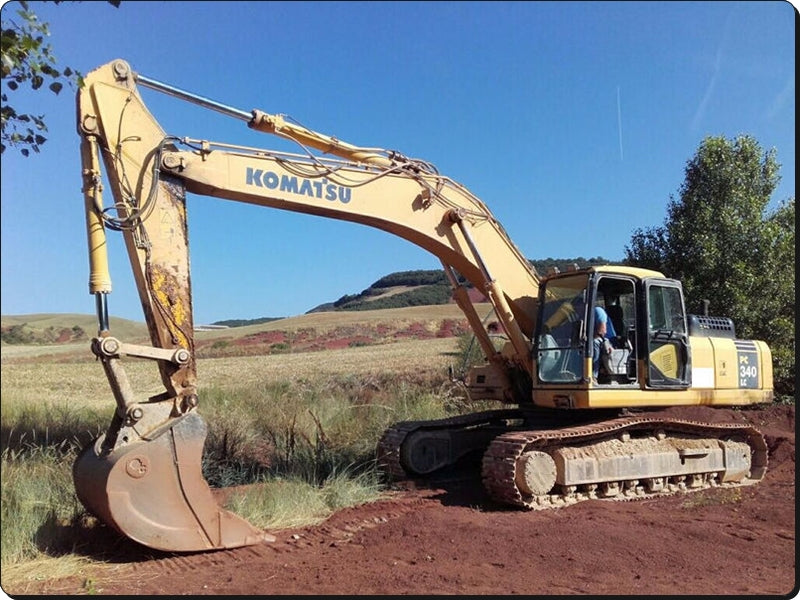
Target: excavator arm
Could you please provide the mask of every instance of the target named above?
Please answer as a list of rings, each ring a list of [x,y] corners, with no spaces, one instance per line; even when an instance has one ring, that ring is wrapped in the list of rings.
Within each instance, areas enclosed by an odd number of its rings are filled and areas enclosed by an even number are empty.
[[[245,149],[219,151],[211,144],[197,140],[183,140],[197,148],[191,151],[164,152],[162,159],[162,173],[170,173],[183,180],[188,192],[359,223],[383,230],[408,240],[436,255],[444,265],[454,269],[481,290],[485,290],[501,315],[502,324],[515,347],[520,365],[526,364],[535,314],[537,285],[533,270],[510,242],[497,222],[479,201],[455,183],[438,175],[411,171],[408,166],[376,167],[328,159],[307,160],[303,157],[271,152],[248,153]],[[510,283],[501,287],[499,280]]]
[[[231,108],[134,73],[125,61],[116,60],[89,73],[78,95],[77,104],[90,265],[89,292],[95,296],[100,330],[91,347],[106,371],[117,407],[109,430],[79,457],[73,470],[77,493],[84,504],[107,523],[142,544],[164,551],[195,551],[254,544],[272,537],[217,506],[200,470],[206,425],[199,416],[194,348],[186,192],[364,224],[404,238],[437,256],[454,286],[454,293],[500,382],[499,396],[509,402],[524,402],[512,380],[531,377],[530,347],[536,320],[538,275],[483,203],[460,184],[439,174],[431,164],[392,151],[354,146],[298,126],[282,116]],[[302,151],[296,154],[169,136],[149,112],[138,90],[142,85],[246,121],[249,127],[296,142]],[[111,291],[106,234],[108,229],[122,232],[153,346],[132,345],[114,338],[109,330],[107,296]],[[148,398],[137,398],[123,368],[123,355],[156,361],[165,392]],[[486,293],[510,342],[502,353],[496,351],[463,286],[458,284],[461,277]],[[106,207],[103,198],[104,180],[112,190],[113,202]]]

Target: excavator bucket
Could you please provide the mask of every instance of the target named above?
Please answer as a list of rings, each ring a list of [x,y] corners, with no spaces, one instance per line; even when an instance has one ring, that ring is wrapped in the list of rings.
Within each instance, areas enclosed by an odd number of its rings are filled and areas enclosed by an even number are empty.
[[[241,547],[275,540],[274,536],[256,528],[245,520],[218,506],[201,471],[202,451],[207,431],[205,421],[195,412],[190,412],[151,438],[134,442],[111,451],[104,448],[104,435],[82,452],[74,463],[73,474],[77,496],[87,509],[108,525],[137,542],[154,549],[173,552],[190,552]]]

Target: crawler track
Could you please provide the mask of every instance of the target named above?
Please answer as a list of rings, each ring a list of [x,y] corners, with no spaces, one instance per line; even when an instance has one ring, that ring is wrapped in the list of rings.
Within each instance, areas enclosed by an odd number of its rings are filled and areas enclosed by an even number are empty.
[[[625,417],[605,422],[554,430],[510,432],[497,437],[490,445],[483,458],[482,472],[484,486],[493,499],[502,503],[532,509],[542,509],[570,505],[582,500],[601,497],[620,500],[641,498],[702,489],[717,486],[738,486],[752,484],[763,478],[767,465],[767,447],[763,436],[754,427],[734,424],[711,424],[687,421],[644,417]],[[671,436],[682,435],[702,438],[723,439],[739,438],[750,446],[752,457],[752,470],[748,476],[738,481],[727,483],[719,481],[716,473],[696,473],[689,477],[681,476],[667,478],[663,486],[655,491],[648,491],[648,481],[626,480],[605,483],[602,490],[595,484],[584,486],[556,486],[553,492],[534,496],[525,494],[516,483],[517,462],[524,452],[535,450],[546,451],[559,447],[585,445],[625,434],[644,434],[662,431]]]
[[[514,420],[520,420],[524,418],[522,411],[515,409],[501,409],[435,420],[413,421],[407,421],[398,423],[386,430],[378,444],[377,453],[378,461],[383,471],[391,478],[395,480],[407,479],[409,475],[401,463],[401,450],[403,443],[410,434],[422,430],[433,431],[485,427],[507,423]]]
[[[627,416],[560,427],[545,424],[542,428],[532,428],[523,411],[511,409],[485,412],[432,421],[403,422],[387,430],[378,447],[379,460],[386,473],[395,480],[409,477],[401,461],[403,442],[413,433],[423,431],[465,430],[472,428],[498,428],[498,434],[488,444],[482,459],[482,478],[485,489],[494,501],[526,509],[537,510],[567,506],[588,499],[632,500],[700,490],[712,487],[736,487],[755,483],[763,478],[767,467],[767,447],[763,435],[752,426],[735,424],[714,424],[649,416]],[[593,445],[624,437],[640,438],[657,435],[662,437],[727,441],[735,443],[746,452],[749,447],[749,474],[727,481],[717,469],[671,475],[657,474],[613,481],[606,478],[601,481],[578,485],[555,485],[546,493],[526,493],[519,485],[520,458],[526,453],[537,452],[547,454],[560,449],[583,450],[591,455]]]

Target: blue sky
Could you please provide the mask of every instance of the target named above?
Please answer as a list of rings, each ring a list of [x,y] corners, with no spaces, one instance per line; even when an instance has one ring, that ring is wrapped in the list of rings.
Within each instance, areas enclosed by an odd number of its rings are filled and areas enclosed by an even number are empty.
[[[752,134],[764,149],[775,148],[783,177],[772,205],[795,195],[795,7],[784,1],[730,2],[136,2],[123,0],[118,9],[105,2],[30,3],[52,32],[49,40],[59,64],[85,73],[116,58],[126,59],[137,72],[240,109],[288,114],[306,126],[352,144],[388,148],[434,163],[440,172],[465,185],[491,208],[522,252],[530,258],[593,256],[621,259],[635,229],[663,225],[669,198],[678,195],[686,166],[705,136]],[[363,289],[393,271],[441,268],[438,259],[404,240],[365,226],[190,195],[188,205],[195,322],[301,314],[320,304]],[[40,153],[24,159],[14,148],[2,154],[2,314],[94,313],[94,300],[88,293],[88,269],[73,89],[60,94],[17,92],[9,100],[17,110],[46,115],[50,137]],[[143,89],[145,101],[168,134],[279,149],[276,138],[247,130],[245,123]],[[143,317],[119,233],[110,232],[114,289],[109,298],[110,315],[141,321]],[[18,5],[12,1],[2,6],[4,21]]]

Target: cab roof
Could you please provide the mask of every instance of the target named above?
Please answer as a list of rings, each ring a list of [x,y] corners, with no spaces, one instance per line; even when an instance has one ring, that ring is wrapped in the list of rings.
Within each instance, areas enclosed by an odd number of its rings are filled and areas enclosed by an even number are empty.
[[[664,278],[665,276],[661,272],[649,269],[622,265],[595,265],[573,270],[562,271],[559,273],[546,275],[544,279],[578,273],[589,273],[612,274],[625,275],[639,279],[643,279],[655,277]]]

